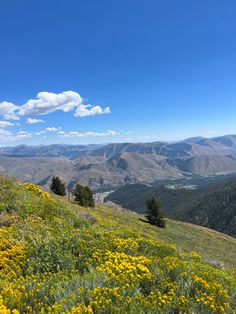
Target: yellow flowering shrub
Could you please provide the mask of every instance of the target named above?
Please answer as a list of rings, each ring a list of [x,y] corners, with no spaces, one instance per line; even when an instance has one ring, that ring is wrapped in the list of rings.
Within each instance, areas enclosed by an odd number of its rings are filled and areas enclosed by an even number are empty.
[[[145,238],[127,227],[128,222],[125,227],[108,217],[100,217],[91,224],[88,219],[79,217],[81,207],[72,211],[68,202],[65,206],[60,204],[48,193],[43,191],[35,185],[28,183],[22,184],[0,180],[2,197],[0,201],[1,205],[0,226],[0,314],[111,314],[161,313],[231,314],[235,313],[236,303],[236,270],[228,269],[220,269],[210,265],[196,252],[179,252],[175,246],[166,243]],[[15,189],[17,185],[23,189],[18,188],[17,201],[10,201],[11,187]],[[7,190],[7,198],[3,195]]]
[[[0,297],[0,314],[10,314],[11,312],[11,311],[7,309],[7,307],[3,304],[3,300],[1,296]]]
[[[14,239],[12,232],[12,227],[8,228],[4,227],[5,228],[0,228],[0,270],[3,271],[6,267],[8,271],[10,267],[18,267],[24,259],[26,254],[24,245],[18,241]]]
[[[36,195],[42,198],[47,201],[54,203],[55,203],[55,198],[53,198],[53,196],[49,193],[42,190],[36,185],[31,183],[24,183],[23,185],[25,189],[32,192]]]
[[[121,238],[114,238],[112,244],[115,248],[117,252],[129,252],[129,251],[133,252],[137,250],[139,246],[139,245],[136,240],[137,239],[129,238],[125,238],[127,239]]]
[[[20,275],[22,271],[21,266],[22,262],[24,261],[26,256],[25,249],[24,245],[18,241],[15,240],[13,236],[11,227],[7,228],[0,228],[0,284],[1,294],[4,295],[4,285],[2,285],[2,279],[6,284],[8,279],[12,280]],[[14,309],[11,310],[6,307],[3,298],[0,294],[0,314],[19,314],[18,310]],[[18,296],[16,290],[14,293],[14,298]],[[9,284],[8,285],[9,288]]]
[[[194,282],[198,284],[197,292],[196,297],[196,301],[206,308],[210,308],[212,311],[216,312],[225,313],[226,310],[228,306],[230,297],[226,290],[225,290],[221,284],[215,282],[211,282],[209,283],[200,277],[199,277],[194,274],[193,275]]]
[[[18,310],[14,309],[13,310],[7,309],[7,308],[4,304],[3,299],[0,295],[0,314],[20,314],[20,312]]]
[[[94,312],[91,307],[89,304],[89,306],[85,306],[85,305],[86,304],[83,303],[79,304],[71,309],[67,314],[93,314]]]
[[[111,279],[116,280],[122,283],[129,282],[135,283],[137,281],[148,280],[152,280],[152,275],[149,270],[147,266],[151,263],[150,259],[143,256],[133,256],[122,253],[117,252],[105,251],[100,250],[93,254],[93,258],[97,261],[98,265],[96,269],[106,273]]]

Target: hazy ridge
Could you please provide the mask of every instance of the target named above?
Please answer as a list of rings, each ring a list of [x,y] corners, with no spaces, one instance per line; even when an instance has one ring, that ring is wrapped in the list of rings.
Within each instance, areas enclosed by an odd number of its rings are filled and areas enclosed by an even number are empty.
[[[92,189],[107,188],[121,185],[129,183],[149,183],[157,180],[170,178],[171,179],[191,177],[198,175],[203,176],[226,174],[236,172],[236,135],[229,135],[210,139],[200,137],[187,139],[183,141],[175,143],[156,142],[150,143],[114,143],[103,145],[67,145],[57,144],[45,146],[31,146],[21,145],[14,147],[4,147],[0,148],[0,174],[13,176],[20,180],[31,181],[38,184],[45,185],[52,175],[58,175],[71,186],[77,181],[83,184],[89,185]]]

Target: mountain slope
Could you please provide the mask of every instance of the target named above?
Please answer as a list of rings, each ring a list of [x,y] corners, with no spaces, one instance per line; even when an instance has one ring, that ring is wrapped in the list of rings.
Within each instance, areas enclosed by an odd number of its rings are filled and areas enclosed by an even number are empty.
[[[87,185],[94,190],[102,188],[111,188],[123,185],[129,183],[143,183],[148,184],[156,180],[184,178],[190,178],[198,175],[203,176],[227,174],[236,172],[236,159],[220,156],[203,156],[183,158],[184,159],[176,158],[171,159],[156,155],[143,155],[132,153],[123,153],[107,159],[103,157],[87,156],[80,157],[79,159],[71,160],[66,158],[54,157],[14,157],[0,156],[0,174],[9,176],[13,176],[17,179],[24,181],[30,181],[37,184],[48,186],[51,177],[54,175],[60,176],[66,183],[69,187],[73,187],[76,181],[83,185]]]
[[[27,180],[47,186],[51,176],[56,175],[62,176],[63,179],[69,187],[73,187],[76,182],[84,185],[88,185],[94,190],[103,188],[106,189],[122,185],[128,183],[143,183],[148,184],[154,181],[169,178],[186,178],[193,177],[197,175],[203,176],[227,174],[236,172],[236,135],[227,136],[209,139],[201,138],[188,139],[184,141],[176,143],[164,143],[160,142],[148,143],[116,143],[104,145],[62,145],[36,146],[28,146],[22,145],[14,147],[0,147],[0,174],[5,175],[11,175],[21,180]]]
[[[190,224],[168,220],[166,229],[161,230],[142,221],[143,216],[126,213],[101,207],[95,209],[83,208],[60,197],[55,198],[32,184],[24,184],[0,178],[0,242],[1,248],[0,257],[0,310],[4,313],[51,313],[55,314],[94,313],[100,314],[109,313],[181,313],[233,313],[235,306],[235,271],[228,267],[235,266],[236,256],[235,239],[220,234],[208,229],[196,227]],[[203,255],[191,250],[202,251]]]
[[[131,185],[127,185],[119,188],[111,194],[107,196],[106,200],[112,201],[120,205],[125,208],[139,212],[145,212],[145,201],[151,194],[160,200],[163,212],[168,217],[190,222],[214,229],[236,237],[236,179],[231,179],[224,182],[218,183],[192,190],[186,189],[171,189],[164,186],[154,187],[146,186],[141,184]]]
[[[185,158],[176,158],[168,159],[167,161],[170,166],[175,167],[179,170],[191,174],[195,174],[204,176],[205,175],[216,175],[230,173],[235,172],[236,166],[236,160],[228,156],[208,155],[210,156],[197,156]]]
[[[175,143],[158,142],[148,143],[114,143],[102,145],[66,145],[60,144],[35,146],[19,145],[15,147],[0,147],[0,155],[31,157],[63,157],[71,159],[75,159],[84,156],[92,155],[91,156],[110,158],[115,155],[125,153],[132,153],[146,155],[158,155],[172,158],[177,157],[185,157],[207,155],[227,155],[236,153],[236,135],[228,135],[224,136],[212,138],[211,139],[199,137],[186,139],[186,140]]]
[[[95,216],[98,221],[103,224],[104,228],[108,227],[112,229],[118,227],[118,228],[123,227],[130,231],[135,232],[144,237],[151,240],[159,240],[178,247],[178,249],[184,252],[188,252],[195,251],[200,253],[209,262],[213,264],[236,268],[236,239],[232,237],[214,230],[186,222],[184,222],[166,218],[167,226],[165,229],[158,228],[144,222],[145,218],[143,214],[134,214],[119,210],[119,209],[106,208],[105,206],[96,206],[96,210],[87,208],[83,208],[83,211]],[[76,209],[78,205],[70,204],[65,200],[60,199],[66,207]]]

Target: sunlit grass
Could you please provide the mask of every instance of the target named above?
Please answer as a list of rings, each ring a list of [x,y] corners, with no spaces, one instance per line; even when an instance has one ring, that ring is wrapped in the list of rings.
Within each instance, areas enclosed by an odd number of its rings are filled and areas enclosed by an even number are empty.
[[[159,229],[140,220],[141,216],[99,206],[93,209],[81,207],[62,198],[46,194],[35,186],[16,183],[1,178],[0,221],[0,313],[104,313],[201,313],[233,313],[235,306],[236,282],[234,269],[227,267],[235,265],[235,239],[202,228],[179,222],[168,220],[166,229]],[[17,195],[17,202],[11,204],[11,196]],[[224,256],[227,249],[229,252],[228,257]],[[221,246],[225,246],[224,250],[220,253]]]

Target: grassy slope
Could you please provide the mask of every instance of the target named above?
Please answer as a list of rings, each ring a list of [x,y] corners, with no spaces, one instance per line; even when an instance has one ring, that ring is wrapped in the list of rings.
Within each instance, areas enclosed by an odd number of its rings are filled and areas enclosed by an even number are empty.
[[[187,313],[210,314],[233,314],[236,307],[236,289],[235,270],[228,267],[221,269],[218,264],[223,263],[227,266],[235,266],[235,240],[215,232],[188,224],[169,220],[165,230],[158,229],[140,220],[144,217],[98,206],[94,209],[83,208],[60,197],[55,198],[51,195],[40,190],[36,185],[24,184],[0,178],[0,313],[13,314],[32,314],[36,313],[67,314],[152,314],[156,313],[165,314]],[[223,246],[232,255],[220,253]],[[201,252],[207,259],[203,258],[192,250]],[[175,244],[177,248],[165,242]]]
[[[214,263],[224,264],[228,267],[236,267],[236,239],[213,230],[192,224],[173,220],[167,218],[167,228],[163,229],[157,228],[139,220],[145,217],[142,215],[128,213],[114,209],[97,206],[96,209],[89,209],[81,208],[80,210],[93,214],[104,227],[106,229],[110,228],[115,230],[119,225],[138,233],[146,238],[154,240],[160,240],[177,246],[181,250],[189,252],[192,251],[196,251],[202,254],[209,262]],[[70,203],[63,199],[59,199],[69,208],[78,209],[77,205]]]
[[[166,217],[196,224],[222,232],[236,238],[236,180],[231,178],[220,182],[210,184],[210,185],[201,186],[197,189],[193,190],[178,189],[176,190],[168,189],[163,186],[148,186],[140,184],[134,184],[123,186],[119,188],[109,195],[108,195],[106,199],[121,205],[122,207],[141,213],[145,212],[146,204],[146,199],[151,195],[159,199],[161,204],[161,209]]]

